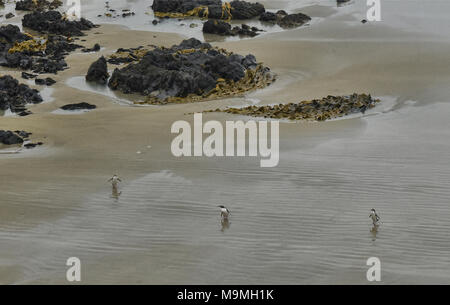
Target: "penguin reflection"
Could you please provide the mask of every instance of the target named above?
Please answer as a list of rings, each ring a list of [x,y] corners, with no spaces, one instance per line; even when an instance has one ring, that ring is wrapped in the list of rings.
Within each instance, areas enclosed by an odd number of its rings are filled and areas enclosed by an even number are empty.
[[[222,219],[221,220],[221,232],[224,232],[230,228],[230,223],[228,218],[224,218]]]

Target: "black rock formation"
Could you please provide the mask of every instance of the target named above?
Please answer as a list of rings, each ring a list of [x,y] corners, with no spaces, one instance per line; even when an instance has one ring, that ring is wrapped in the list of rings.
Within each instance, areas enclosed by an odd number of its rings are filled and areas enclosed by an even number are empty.
[[[312,21],[310,17],[306,15],[301,13],[292,14],[288,15],[285,11],[282,10],[275,13],[271,12],[266,12],[260,15],[260,21],[278,25],[284,28],[293,28],[301,26],[310,21]]]
[[[107,62],[106,60],[103,56],[93,63],[91,65],[86,76],[86,81],[90,82],[94,82],[101,85],[106,85],[108,80],[109,75],[107,67]]]
[[[124,68],[115,70],[109,81],[109,87],[114,90],[119,90],[125,93],[139,93],[146,96],[155,103],[165,103],[172,98],[186,98],[194,95],[201,98],[209,96],[213,92],[218,95],[235,90],[243,90],[256,87],[259,83],[265,81],[265,76],[270,70],[259,65],[253,55],[243,56],[226,52],[225,50],[214,48],[209,43],[203,43],[198,40],[191,38],[169,48],[157,48],[147,52],[139,62],[130,64]],[[247,81],[240,86],[235,85],[242,80]]]
[[[23,17],[22,24],[23,26],[42,33],[49,33],[67,36],[81,36],[86,35],[82,32],[94,28],[95,26],[93,23],[83,18],[80,19],[80,21],[71,21],[64,18],[58,11],[54,11],[42,12],[35,11],[35,12],[28,14]]]
[[[37,38],[21,33],[19,27],[12,25],[0,26],[0,65],[15,68],[19,68],[25,70],[31,70],[35,73],[56,73],[65,69],[67,65],[64,59],[66,55],[75,50],[82,47],[68,41],[66,37],[55,35],[50,35],[45,38]]]
[[[261,30],[260,30],[255,27],[249,27],[248,25],[242,24],[241,27],[237,26],[233,27],[228,23],[224,21],[218,20],[209,20],[204,23],[203,28],[203,33],[214,34],[224,36],[238,36],[236,35],[244,36],[248,36],[253,37],[258,35]]]
[[[16,10],[31,11],[38,11],[49,10],[47,9],[53,10],[59,7],[63,4],[62,1],[58,0],[49,1],[45,0],[23,0],[16,2]]]
[[[11,76],[7,75],[0,77],[0,110],[6,111],[5,110],[9,109],[13,112],[19,113],[25,111],[26,104],[35,104],[40,103],[43,101],[38,91],[30,88],[26,84],[21,84]]]

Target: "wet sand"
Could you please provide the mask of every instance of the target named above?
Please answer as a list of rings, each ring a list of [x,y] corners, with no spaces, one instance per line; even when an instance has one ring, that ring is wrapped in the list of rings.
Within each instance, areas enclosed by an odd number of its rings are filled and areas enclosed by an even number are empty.
[[[82,44],[90,47],[97,42],[105,49],[99,53],[70,55],[67,59],[70,69],[55,75],[51,102],[29,107],[34,114],[25,118],[0,117],[1,129],[33,131],[32,140],[43,140],[45,146],[17,155],[0,155],[1,180],[0,219],[0,283],[65,283],[65,260],[76,255],[83,263],[83,283],[220,284],[256,284],[367,283],[365,261],[372,256],[379,256],[383,265],[383,283],[450,283],[449,205],[449,116],[450,44],[443,40],[377,24],[362,24],[350,15],[330,15],[328,7],[323,13],[328,18],[312,27],[265,35],[255,39],[213,43],[241,54],[251,53],[280,76],[273,86],[236,98],[181,105],[134,107],[121,104],[109,96],[69,87],[71,79],[85,75],[90,64],[102,54],[112,54],[117,48],[153,44],[171,46],[183,38],[175,34],[132,30],[116,25],[104,25],[90,32]],[[354,92],[368,92],[385,102],[364,117],[321,123],[282,123],[280,127],[280,166],[273,169],[259,169],[259,158],[173,158],[170,151],[172,122],[193,119],[188,113],[228,106],[244,105],[256,100],[263,104],[295,101]],[[97,105],[97,109],[81,115],[59,115],[51,112],[66,104],[84,102]],[[120,199],[111,198],[111,189],[106,180],[116,172],[124,179]],[[221,230],[217,204],[224,204],[233,211],[230,228]],[[374,207],[381,213],[382,224],[377,237],[370,233],[369,210]],[[204,115],[204,120],[234,120],[234,116],[216,113]],[[8,73],[19,78],[19,72]]]

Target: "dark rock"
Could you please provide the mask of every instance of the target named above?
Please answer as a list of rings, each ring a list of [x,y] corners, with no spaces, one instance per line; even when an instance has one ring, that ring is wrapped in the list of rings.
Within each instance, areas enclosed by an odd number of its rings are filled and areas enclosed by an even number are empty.
[[[237,35],[254,37],[254,36],[258,35],[260,30],[255,27],[250,28],[250,27],[244,24],[240,27],[236,26],[232,28],[230,24],[226,22],[219,20],[209,20],[203,24],[203,33],[214,34],[224,36],[235,36]]]
[[[231,8],[231,14],[233,19],[241,20],[246,19],[251,19],[260,15],[265,12],[265,9],[263,5],[259,3],[250,3],[245,1],[235,0],[230,2]]]
[[[32,79],[37,77],[39,75],[27,73],[26,72],[22,72],[21,77],[28,80],[28,79]]]
[[[85,34],[82,32],[91,29],[95,27],[93,23],[83,18],[80,19],[80,21],[71,21],[63,18],[63,16],[57,11],[50,11],[46,12],[35,12],[28,14],[23,17],[22,24],[23,26],[34,30],[39,32],[46,33],[50,33],[67,36],[82,36]]]
[[[7,74],[6,76],[0,77],[0,110],[5,110],[9,109],[13,112],[19,113],[26,110],[26,104],[35,104],[40,103],[43,101],[37,90],[29,88],[30,87],[24,84],[20,84],[17,80]]]
[[[231,30],[232,28],[230,24],[226,22],[218,20],[209,20],[204,23],[203,28],[203,32],[205,33],[221,35],[231,35]]]
[[[311,19],[310,17],[306,15],[301,13],[296,13],[298,14],[294,14],[288,15],[281,19],[278,23],[281,27],[286,28],[291,28],[298,27],[312,20]]]
[[[276,14],[272,12],[263,12],[265,13],[261,14],[259,20],[265,22],[270,22],[275,23],[277,20],[278,19],[277,14]]]
[[[36,73],[56,73],[65,69],[67,65],[64,58],[69,52],[73,51],[81,46],[68,42],[66,37],[55,35],[49,35],[46,40],[39,40],[28,35],[23,34],[17,26],[10,25],[0,27],[0,65],[14,68],[18,68],[26,70],[31,70]]]
[[[82,49],[82,52],[87,53],[92,52],[96,52],[100,51],[101,47],[97,42],[92,48],[86,48]]]
[[[13,131],[22,138],[25,139],[29,138],[29,137],[33,134],[25,131],[15,130],[17,131]]]
[[[206,6],[211,7],[221,7],[222,5],[221,0],[154,0],[153,2],[152,9],[156,12],[171,13],[175,12],[182,13],[186,13],[198,7]]]
[[[158,23],[158,22],[155,18],[152,22],[153,25],[157,25]]]
[[[124,68],[115,70],[108,84],[111,89],[121,91],[125,93],[139,93],[148,97],[148,102],[158,104],[171,102],[175,99],[201,99],[216,94],[220,95],[237,89],[233,87],[238,82],[246,82],[241,87],[247,86],[252,87],[259,83],[262,87],[264,82],[269,80],[262,75],[266,72],[262,67],[249,74],[243,63],[245,58],[213,47],[207,43],[203,43],[192,38],[170,48],[157,48],[147,52],[138,63],[131,63]]]
[[[16,16],[12,13],[9,13],[5,15],[6,20],[7,19],[10,19]]]
[[[238,20],[249,19],[256,17],[264,13],[265,9],[263,5],[258,3],[252,3],[244,1],[232,1],[228,3],[217,0],[154,0],[152,7],[157,17],[164,18],[168,17],[177,18],[183,16],[206,17],[209,19],[223,19],[225,20],[234,19]]]
[[[364,19],[360,22],[364,24],[368,22],[366,19]]]
[[[106,59],[102,56],[102,57],[93,63],[91,65],[86,76],[86,81],[90,82],[94,82],[101,85],[106,85],[108,80],[109,74],[107,68],[107,63]]]
[[[53,10],[61,6],[62,5],[62,1],[58,0],[49,1],[45,0],[21,0],[23,1],[18,1],[16,4],[16,10],[31,11],[38,11],[49,10],[47,9]]]
[[[57,82],[51,78],[42,79],[36,78],[35,80],[35,84],[38,85],[42,85],[51,86]]]
[[[72,111],[77,110],[92,110],[97,108],[96,105],[94,105],[84,102],[80,102],[82,103],[64,105],[64,106],[61,107],[62,110]]]
[[[26,111],[22,111],[17,114],[21,117],[27,116],[32,114],[32,112],[28,110],[24,110]]]
[[[0,143],[6,145],[13,145],[22,144],[24,141],[20,136],[15,133],[11,131],[8,131],[0,130]]]
[[[271,12],[266,12],[260,15],[260,21],[269,23],[276,24],[284,28],[293,28],[298,27],[310,21],[312,19],[307,15],[300,13],[288,15],[285,11],[281,10],[275,13]]]

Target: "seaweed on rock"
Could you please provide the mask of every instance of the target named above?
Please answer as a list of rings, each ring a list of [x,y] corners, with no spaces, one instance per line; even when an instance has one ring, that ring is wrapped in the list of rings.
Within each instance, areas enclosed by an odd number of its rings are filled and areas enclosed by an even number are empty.
[[[132,63],[121,69],[115,69],[109,81],[109,87],[114,90],[118,90],[124,93],[139,93],[147,97],[145,103],[152,104],[160,104],[193,102],[241,94],[250,90],[267,86],[275,80],[275,76],[268,68],[257,62],[253,55],[243,56],[229,52],[223,49],[213,48],[210,44],[201,42],[192,38],[170,48],[157,48],[147,52],[137,63]]]

